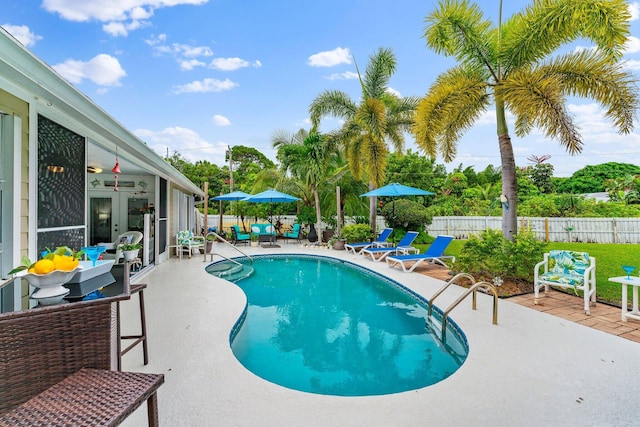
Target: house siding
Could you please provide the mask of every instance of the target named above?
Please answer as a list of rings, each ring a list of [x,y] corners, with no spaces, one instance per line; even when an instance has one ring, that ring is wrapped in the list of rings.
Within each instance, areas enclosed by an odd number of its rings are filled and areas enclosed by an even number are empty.
[[[20,174],[20,194],[19,198],[20,202],[19,218],[20,228],[19,239],[20,257],[24,256],[28,256],[28,247],[29,235],[28,224],[29,202],[29,104],[25,101],[5,91],[0,89],[0,111],[21,118],[21,133],[20,149],[21,155]],[[23,308],[27,308],[29,291],[27,282],[23,281],[21,288],[21,300]]]

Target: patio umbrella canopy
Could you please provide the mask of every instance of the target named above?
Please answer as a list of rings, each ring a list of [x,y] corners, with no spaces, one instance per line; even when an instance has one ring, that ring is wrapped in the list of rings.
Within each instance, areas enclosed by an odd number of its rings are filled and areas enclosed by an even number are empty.
[[[380,196],[392,198],[392,229],[395,221],[395,197],[404,196],[427,195],[432,195],[435,193],[397,183],[392,183],[365,193],[360,196],[363,197],[378,197]]]
[[[210,200],[221,201],[238,201],[246,198],[252,196],[249,194],[245,193],[241,191],[235,191],[230,193],[229,193],[210,198]]]
[[[272,203],[285,203],[292,202],[300,200],[300,199],[294,196],[284,193],[278,191],[273,189],[269,189],[260,193],[246,197],[241,200],[246,202],[261,203],[270,203],[269,223],[273,228],[272,215]]]
[[[221,201],[239,201],[251,196],[251,195],[241,191],[235,191],[230,193],[229,193],[210,198],[210,200]],[[219,218],[222,218],[222,214],[221,212],[221,217]]]

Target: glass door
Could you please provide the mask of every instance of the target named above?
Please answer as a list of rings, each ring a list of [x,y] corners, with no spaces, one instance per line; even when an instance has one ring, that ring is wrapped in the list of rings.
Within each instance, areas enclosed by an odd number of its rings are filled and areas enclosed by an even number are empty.
[[[89,238],[89,245],[95,245],[99,243],[114,242],[119,234],[126,231],[126,227],[120,232],[119,194],[111,196],[95,197],[90,198]]]
[[[127,198],[127,217],[128,231],[135,231],[144,232],[144,215],[149,208],[149,202],[147,198]]]

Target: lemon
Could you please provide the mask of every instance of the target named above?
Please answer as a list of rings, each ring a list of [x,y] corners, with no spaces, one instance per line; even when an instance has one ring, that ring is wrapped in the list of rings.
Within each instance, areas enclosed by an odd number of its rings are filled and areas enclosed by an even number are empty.
[[[53,261],[48,259],[42,259],[38,261],[37,261],[33,267],[34,273],[39,274],[47,274],[51,272],[55,269],[55,265]]]
[[[53,260],[54,265],[56,270],[70,271],[77,267],[79,260],[71,256],[65,255],[54,255]]]

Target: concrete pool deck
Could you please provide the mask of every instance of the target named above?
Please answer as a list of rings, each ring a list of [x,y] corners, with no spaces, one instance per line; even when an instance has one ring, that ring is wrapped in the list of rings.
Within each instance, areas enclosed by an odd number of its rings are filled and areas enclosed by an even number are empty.
[[[492,297],[479,293],[476,311],[471,310],[471,298],[465,299],[450,315],[466,334],[469,344],[469,356],[461,368],[446,380],[426,388],[390,395],[367,397],[340,397],[319,395],[290,390],[263,380],[245,369],[231,353],[228,334],[246,304],[243,292],[235,285],[205,273],[202,254],[189,259],[173,258],[153,269],[136,282],[148,284],[145,296],[150,363],[144,367],[139,345],[123,357],[123,370],[165,374],[165,383],[158,392],[160,424],[164,426],[365,426],[435,425],[516,426],[627,426],[638,425],[637,403],[640,375],[640,344],[623,338],[505,300],[499,300],[498,325],[492,325]],[[429,299],[442,285],[442,281],[416,273],[406,273],[346,252],[305,247],[290,243],[274,249],[239,247],[248,254],[314,253],[354,262],[386,275]],[[136,332],[138,323],[136,296],[122,304],[123,333]],[[435,303],[442,308],[448,306],[464,289],[453,285]],[[146,410],[142,407],[122,424],[128,426],[146,426]],[[227,256],[240,255],[231,248],[216,243],[215,250]]]

